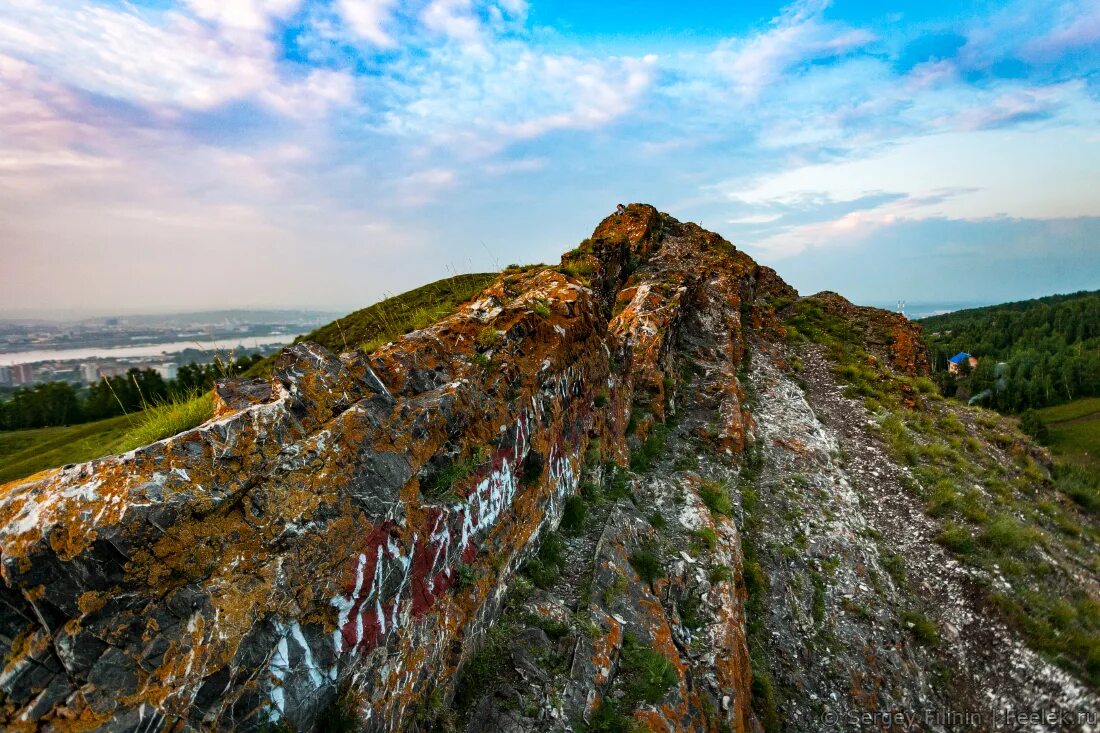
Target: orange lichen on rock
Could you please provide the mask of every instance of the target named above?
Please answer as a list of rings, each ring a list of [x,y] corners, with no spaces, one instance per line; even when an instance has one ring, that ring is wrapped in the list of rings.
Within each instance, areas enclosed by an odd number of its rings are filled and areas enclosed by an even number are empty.
[[[45,473],[0,487],[0,619],[5,625],[0,726],[13,729],[35,719],[43,730],[131,730],[153,717],[161,728],[255,729],[272,724],[308,729],[323,706],[343,695],[362,710],[369,730],[398,731],[431,686],[447,688],[494,618],[512,576],[559,520],[593,450],[601,462],[625,462],[640,437],[625,435],[632,416],[645,433],[666,419],[687,365],[695,372],[690,404],[717,414],[715,448],[734,454],[747,443],[751,422],[737,374],[754,326],[778,323],[773,302],[790,289],[720,237],[640,204],[607,218],[561,266],[507,271],[452,315],[368,353],[333,354],[314,343],[295,344],[279,356],[270,380],[224,380],[215,388],[215,417],[198,428],[119,456]],[[631,618],[622,604],[595,599],[590,609],[602,632],[582,654],[591,676],[575,690],[584,710],[594,708],[598,686],[610,683],[628,629],[672,659],[682,682],[678,699],[649,711],[680,730],[705,729],[703,710],[715,702],[736,731],[747,730],[748,671],[738,597],[731,582],[711,590],[735,609],[722,612],[715,687],[705,700],[685,683],[692,663],[678,654],[667,610],[631,569],[627,548],[646,538],[648,525],[637,516],[615,524],[622,537],[608,536],[606,565],[597,568],[594,589],[617,587],[615,577],[630,578]],[[720,525],[723,553],[739,569],[732,526]],[[682,591],[683,577],[655,584],[662,593]]]

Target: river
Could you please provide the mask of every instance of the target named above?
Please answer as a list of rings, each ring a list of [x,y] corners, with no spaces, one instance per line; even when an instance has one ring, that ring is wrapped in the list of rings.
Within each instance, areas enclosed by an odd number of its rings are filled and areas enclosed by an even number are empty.
[[[251,349],[266,346],[288,344],[300,334],[272,334],[235,339],[209,339],[145,344],[134,346],[104,347],[86,347],[63,349],[46,349],[5,353],[0,353],[0,366],[49,361],[73,361],[98,359],[171,356],[188,349],[193,349],[231,353],[240,346]]]

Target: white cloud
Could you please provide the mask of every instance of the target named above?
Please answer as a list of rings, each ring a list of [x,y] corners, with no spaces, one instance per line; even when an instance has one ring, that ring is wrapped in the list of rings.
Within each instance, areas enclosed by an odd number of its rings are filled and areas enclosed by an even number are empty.
[[[468,44],[476,43],[480,40],[481,24],[476,14],[471,0],[431,0],[420,15],[421,22],[428,30]]]
[[[1006,216],[1033,219],[1053,219],[1100,215],[1100,204],[1093,192],[1100,189],[1100,143],[1085,144],[1069,130],[1056,128],[1031,130],[1020,129],[946,133],[909,139],[871,156],[860,159],[800,167],[756,181],[751,187],[730,190],[728,200],[767,212],[777,204],[809,211],[841,202],[856,202],[887,190],[903,194],[829,220],[791,226],[778,224],[750,245],[774,257],[790,256],[810,247],[835,246],[901,220],[939,218],[977,220]]]
[[[388,30],[397,0],[338,0],[336,7],[349,28],[357,37],[381,47],[393,47],[396,42]]]
[[[781,14],[773,20],[769,29],[743,39],[734,39],[723,42],[710,56],[710,63],[732,82],[734,89],[742,96],[752,98],[787,74],[795,67],[804,62],[840,56],[869,44],[876,38],[869,32],[824,21],[822,15],[830,3],[826,0],[802,0],[785,8]]]
[[[89,5],[28,3],[18,0],[0,8],[0,51],[25,58],[60,81],[92,93],[154,108],[167,106],[188,110],[207,110],[233,100],[250,99],[272,102],[284,112],[323,109],[327,104],[347,101],[347,95],[337,92],[350,90],[350,79],[338,82],[333,71],[299,78],[282,72],[277,61],[277,48],[269,37],[273,21],[294,12],[298,3],[288,0],[215,3],[211,0],[193,0],[194,17],[174,10],[157,15],[140,15],[128,8],[120,10]],[[280,104],[285,98],[296,98],[298,105]]]
[[[265,32],[270,30],[273,21],[286,18],[294,13],[301,6],[302,0],[184,0],[184,4],[198,17],[228,28],[233,28],[253,32]]]
[[[397,89],[406,101],[388,115],[388,127],[392,132],[426,138],[438,145],[447,145],[460,154],[478,156],[489,154],[514,141],[536,138],[558,130],[587,130],[605,126],[630,111],[649,88],[654,78],[656,57],[595,59],[540,53],[518,42],[498,42],[487,49],[489,53],[469,52],[460,48],[444,47],[406,69],[403,77],[414,81]]]

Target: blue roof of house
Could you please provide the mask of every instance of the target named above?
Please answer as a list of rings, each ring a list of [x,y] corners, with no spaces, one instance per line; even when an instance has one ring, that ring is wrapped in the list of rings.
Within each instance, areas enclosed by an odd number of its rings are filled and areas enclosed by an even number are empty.
[[[949,359],[950,362],[956,364],[956,365],[970,358],[970,354],[964,352],[960,352]]]

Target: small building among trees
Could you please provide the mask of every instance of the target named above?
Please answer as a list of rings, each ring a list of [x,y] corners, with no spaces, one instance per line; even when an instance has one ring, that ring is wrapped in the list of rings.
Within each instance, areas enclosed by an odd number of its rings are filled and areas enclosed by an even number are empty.
[[[979,361],[976,357],[966,352],[961,352],[948,359],[948,372],[954,374],[967,373],[972,370],[978,365]],[[963,364],[967,365],[964,368]]]

